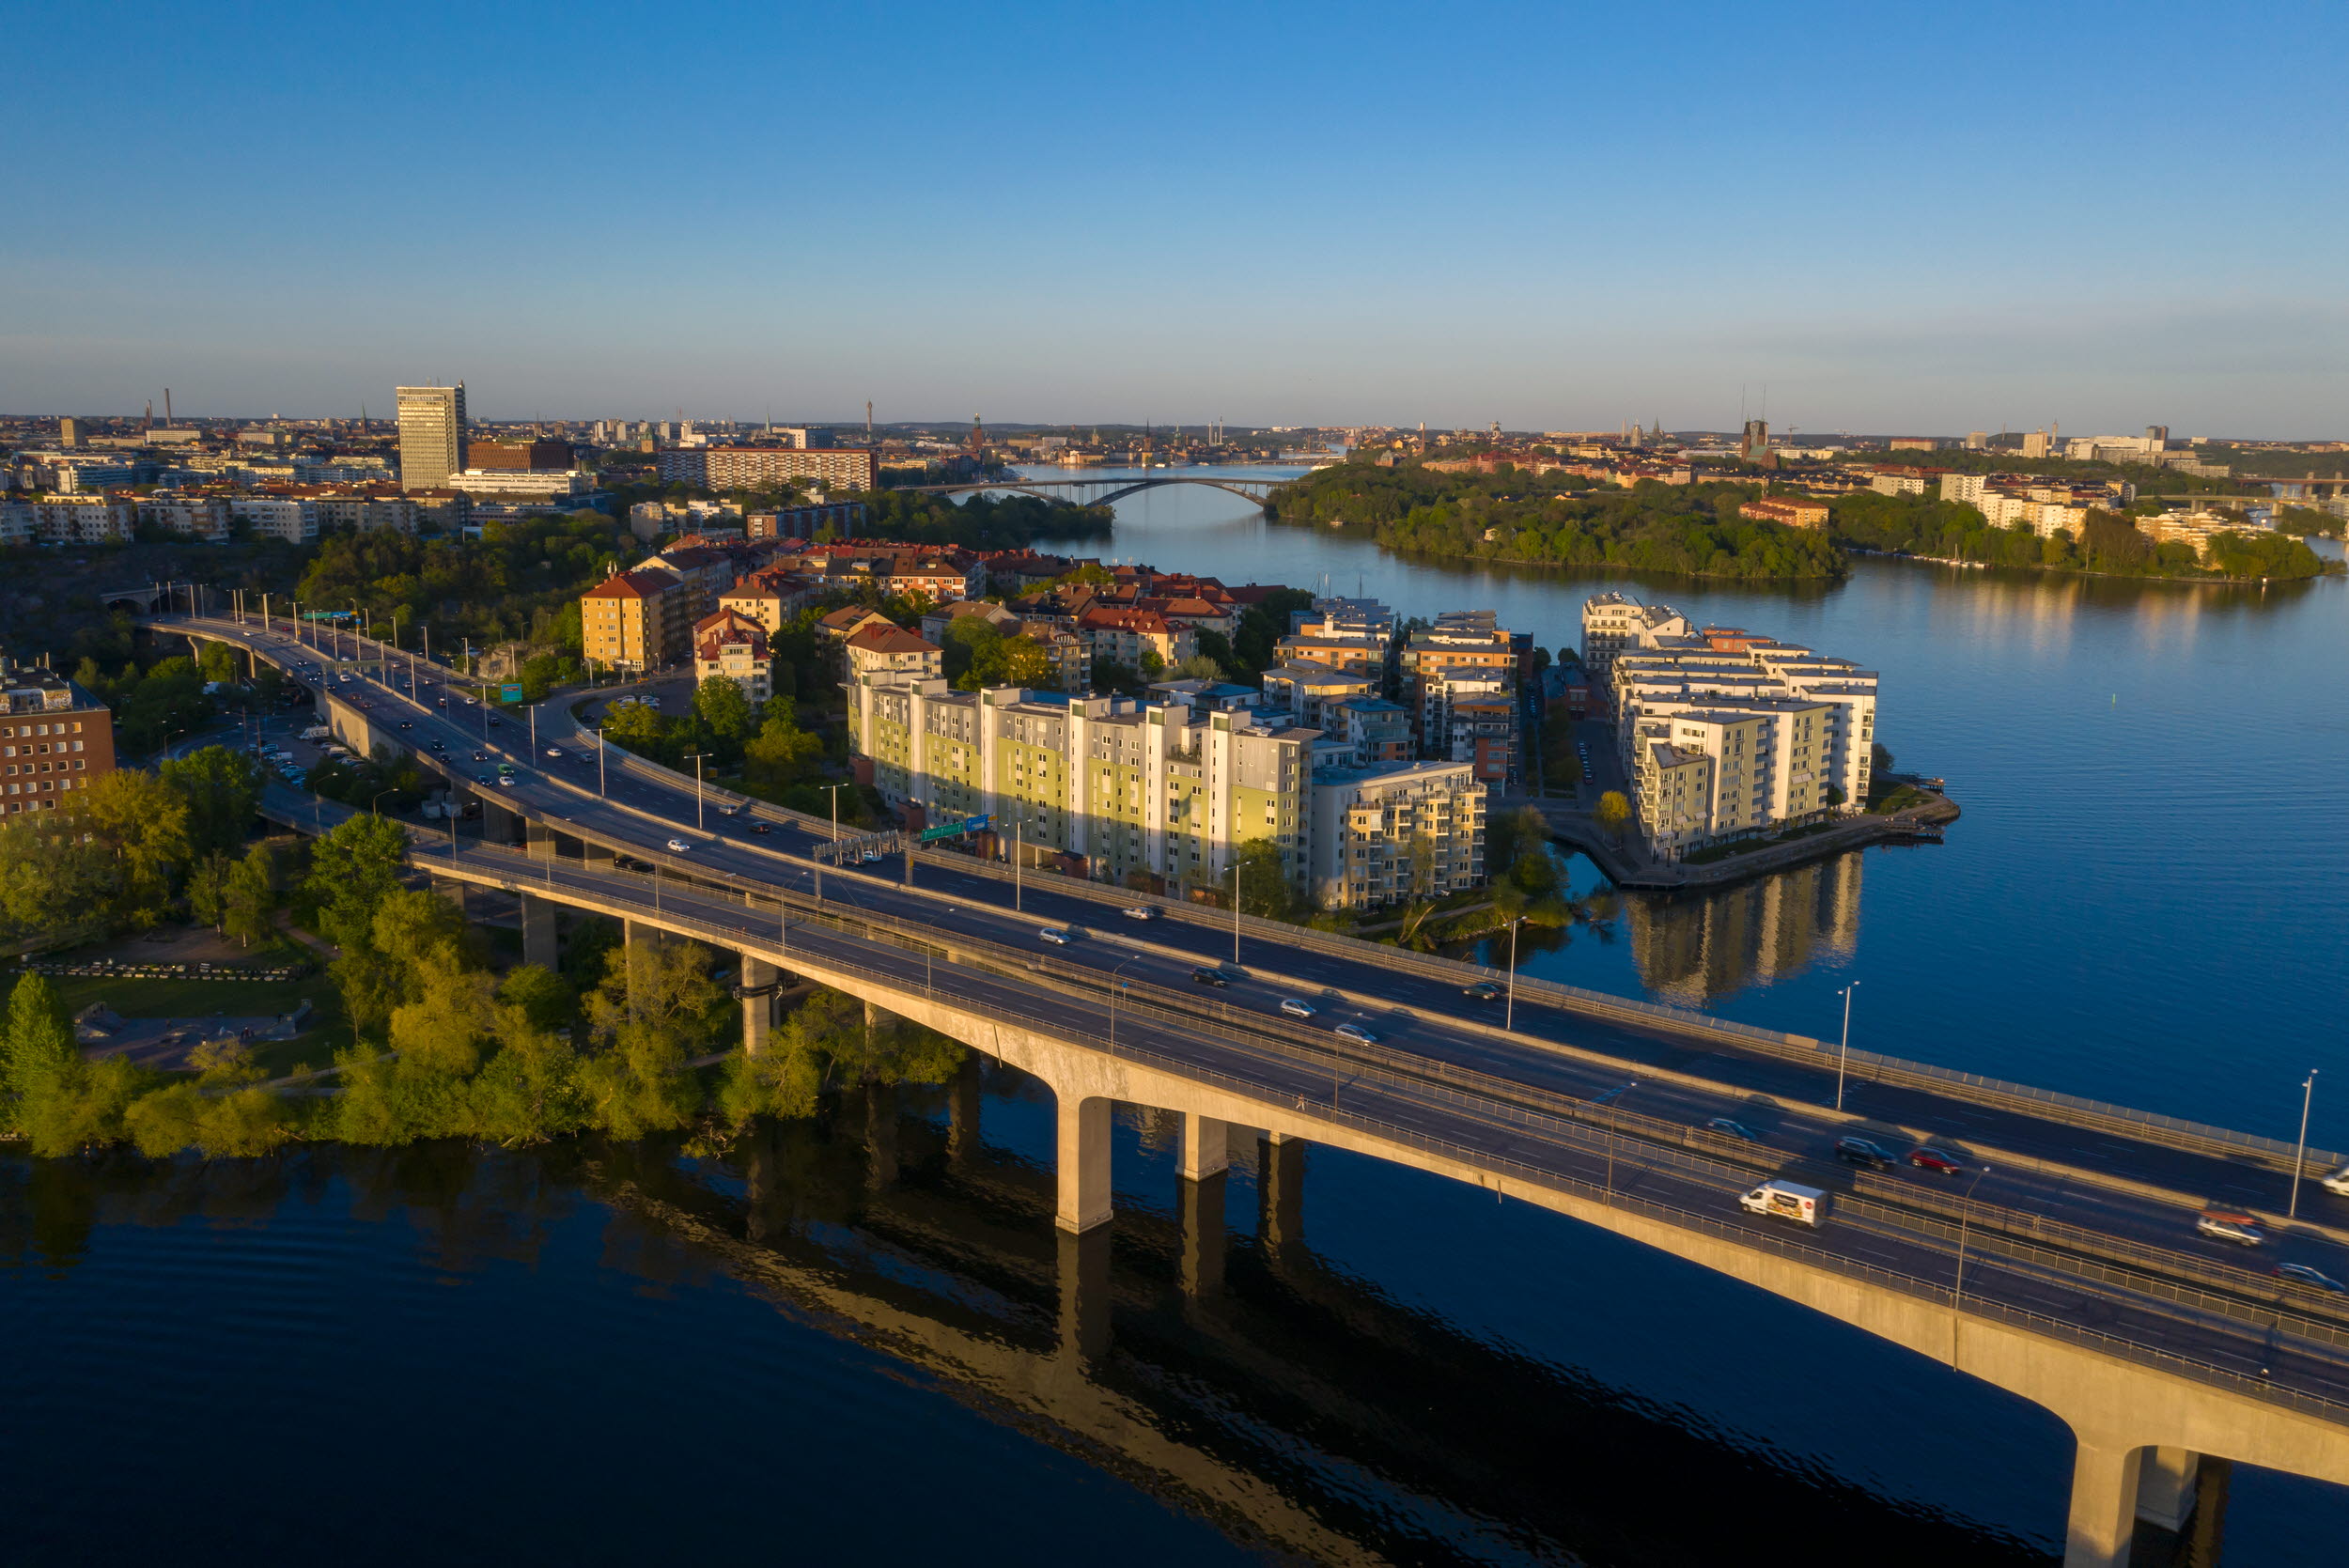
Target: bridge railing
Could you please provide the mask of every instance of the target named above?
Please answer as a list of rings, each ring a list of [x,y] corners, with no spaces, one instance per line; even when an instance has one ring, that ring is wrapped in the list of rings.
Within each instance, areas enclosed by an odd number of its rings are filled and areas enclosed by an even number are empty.
[[[1624,1145],[1707,1179],[1745,1185],[1772,1173],[1828,1182],[1839,1170],[1804,1156],[1777,1159],[1713,1141],[1689,1126],[1374,1046],[1335,1048],[1326,1033],[1140,980],[1118,982],[1112,1005],[1138,1020],[1195,1033],[1206,1031],[1252,1052],[1269,1051],[1332,1088],[1371,1086],[1557,1139]],[[1967,1202],[1923,1188],[1855,1173],[1853,1189],[1838,1202],[1905,1231],[1950,1241],[1969,1226],[1979,1247],[2138,1294],[2349,1348],[2349,1304],[2299,1296],[2246,1272],[1982,1200]],[[1077,987],[1097,1004],[1106,1000],[1109,983],[1097,970],[875,912],[844,912],[795,894],[783,899],[765,893],[783,931],[787,913],[853,940],[881,939],[910,955],[926,950],[1019,982],[1046,976]],[[552,892],[556,862],[508,849],[480,849],[464,857],[522,885],[543,878]],[[675,919],[710,886],[709,874],[687,866],[662,912]],[[660,876],[618,870],[563,873],[568,886],[607,877],[647,888],[660,907]],[[756,908],[763,890],[743,882],[723,891],[742,893],[745,911]]]

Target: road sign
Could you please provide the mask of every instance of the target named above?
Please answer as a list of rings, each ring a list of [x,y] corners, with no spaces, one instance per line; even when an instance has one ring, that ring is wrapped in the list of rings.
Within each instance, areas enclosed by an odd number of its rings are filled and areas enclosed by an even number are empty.
[[[964,818],[954,823],[924,829],[918,835],[919,842],[926,843],[984,831],[988,827],[990,819],[986,814]]]
[[[524,695],[523,687],[517,683],[506,683],[501,686],[501,702],[506,704],[521,703]]]

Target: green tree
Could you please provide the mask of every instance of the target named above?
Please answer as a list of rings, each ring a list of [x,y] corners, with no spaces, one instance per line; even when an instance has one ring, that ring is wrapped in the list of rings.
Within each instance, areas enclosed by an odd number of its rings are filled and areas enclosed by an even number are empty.
[[[78,831],[78,817],[61,812],[11,815],[0,829],[0,930],[12,941],[33,941],[48,947],[70,946],[105,931],[114,900],[115,877],[111,855],[95,839]]]
[[[221,893],[221,928],[225,935],[248,948],[274,934],[274,857],[268,845],[257,844],[226,871]]]
[[[1594,817],[1597,825],[1611,835],[1618,835],[1630,819],[1632,815],[1629,801],[1622,792],[1610,790],[1602,795],[1595,810]]]
[[[1225,908],[1230,908],[1236,877],[1243,913],[1276,920],[1299,923],[1312,912],[1309,900],[1300,893],[1280,846],[1270,838],[1253,838],[1243,841],[1233,854],[1219,884]]]
[[[226,643],[209,642],[203,644],[196,658],[199,672],[205,680],[225,683],[236,683],[241,673],[237,668],[236,650]]]
[[[801,729],[796,722],[796,706],[790,698],[778,697],[770,701],[761,731],[744,747],[744,776],[750,783],[772,788],[785,788],[814,777],[820,765],[823,753],[823,737]]]
[[[753,733],[754,714],[739,683],[726,675],[712,675],[701,681],[693,696],[694,708],[715,754],[727,761],[741,757],[743,745]]]
[[[74,1035],[72,1023],[52,984],[41,974],[26,972],[11,989],[5,1034],[0,1036],[0,1116],[10,1129],[23,1129],[30,1106],[39,1106],[68,1091],[83,1062]]]
[[[608,955],[604,983],[584,999],[583,1010],[596,1050],[582,1060],[579,1079],[590,1124],[623,1141],[684,1126],[700,1106],[700,1094],[685,1066],[694,1053],[712,1041],[725,1004],[724,992],[709,978],[710,954],[697,943],[646,942],[619,949]]]
[[[221,928],[226,919],[225,891],[231,866],[227,857],[215,851],[199,861],[190,869],[185,890],[192,917],[197,924]]]
[[[109,852],[115,872],[115,916],[118,922],[137,928],[151,925],[163,918],[176,879],[191,858],[190,814],[184,799],[157,776],[135,769],[118,769],[93,781],[88,790],[79,792],[81,820]]]
[[[318,840],[313,847],[308,890],[319,900],[320,932],[339,946],[366,946],[378,906],[397,886],[407,846],[407,830],[396,820],[364,814],[350,818]]]
[[[163,765],[163,780],[188,808],[188,846],[199,855],[210,848],[227,855],[242,843],[260,800],[260,764],[226,747],[206,747]]]

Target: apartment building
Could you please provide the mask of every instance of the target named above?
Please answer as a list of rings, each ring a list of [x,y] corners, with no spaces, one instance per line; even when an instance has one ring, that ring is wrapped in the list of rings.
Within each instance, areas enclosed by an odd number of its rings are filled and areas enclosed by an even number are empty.
[[[767,538],[814,540],[819,532],[829,530],[838,536],[853,536],[867,520],[863,502],[800,505],[748,513],[745,517],[746,537],[753,539]]]
[[[1358,768],[1327,768],[1314,776],[1311,794],[1313,897],[1321,908],[1361,909],[1418,898],[1433,898],[1478,885],[1483,877],[1486,790],[1468,763],[1423,761]]]
[[[1613,656],[1623,648],[1648,645],[1647,639],[1689,636],[1696,629],[1687,618],[1668,607],[1643,605],[1622,593],[1610,591],[1587,599],[1582,612],[1582,659],[1595,682],[1604,687]]]
[[[307,543],[318,538],[321,524],[320,502],[307,497],[273,496],[241,491],[227,504],[232,517],[251,526],[257,535],[294,543]],[[398,504],[412,512],[412,507],[403,500]]]
[[[683,601],[678,578],[662,568],[644,567],[617,573],[581,597],[583,652],[589,664],[639,673],[667,668],[690,657],[692,622],[677,611]]]
[[[552,504],[588,496],[593,489],[593,481],[585,474],[561,470],[497,469],[468,468],[446,476],[445,485],[478,498],[530,501]]]
[[[420,510],[417,497],[377,491],[320,491],[308,498],[315,508],[318,526],[322,529],[346,529],[362,533],[385,531],[412,536],[417,532]]]
[[[118,494],[64,495],[49,494],[21,504],[23,521],[39,543],[65,545],[89,545],[130,542],[135,536],[136,508],[132,499]]]
[[[1402,698],[1412,711],[1423,755],[1451,756],[1452,705],[1460,698],[1479,700],[1514,691],[1518,655],[1509,633],[1499,627],[1492,611],[1444,612],[1431,627],[1410,632],[1400,652]]]
[[[1674,853],[1864,804],[1871,786],[1877,676],[1844,660],[1735,628],[1709,627],[1688,633],[1643,630],[1636,643],[1612,648],[1609,670],[1621,760],[1633,786],[1641,831],[1657,850]],[[1586,607],[1586,634],[1603,621],[1610,637],[1623,623],[1619,605],[1597,609]],[[1685,619],[1666,611],[1642,619],[1651,629]]]
[[[87,788],[91,780],[115,768],[111,711],[76,684],[45,669],[24,666],[0,657],[0,813],[51,810],[70,802],[71,792]]]
[[[694,673],[697,683],[720,676],[733,680],[752,704],[764,704],[773,693],[772,662],[766,629],[755,620],[723,608],[693,626]]]
[[[957,693],[941,678],[913,681],[866,680],[850,690],[858,754],[885,800],[942,819],[986,813],[1007,833],[1016,826],[1023,852],[1099,880],[1128,884],[1144,878],[1172,892],[1217,883],[1237,846],[1254,838],[1273,841],[1298,888],[1306,887],[1311,730],[1261,724],[1249,711],[1204,711],[1181,695],[1146,703],[1121,697],[1077,697],[1015,687]]]
[[[1289,712],[1299,723],[1316,728],[1332,728],[1328,710],[1331,706],[1357,699],[1379,696],[1382,680],[1379,672],[1361,672],[1330,668],[1316,663],[1302,662],[1277,666],[1265,672],[1261,681],[1265,707]]]
[[[135,504],[138,526],[163,530],[182,536],[214,543],[225,542],[229,537],[232,520],[230,501],[225,496],[176,491],[159,491],[138,498]]]
[[[1740,515],[1744,518],[1804,529],[1822,529],[1828,526],[1830,506],[1825,502],[1805,497],[1784,496],[1766,496],[1740,506]]]
[[[466,469],[478,472],[567,471],[574,467],[574,452],[570,442],[549,439],[537,439],[527,442],[476,442],[467,444]]]
[[[639,569],[661,570],[676,579],[677,586],[674,613],[690,628],[719,608],[720,598],[738,583],[737,563],[724,549],[683,543],[651,556],[637,564]]]
[[[713,490],[765,489],[787,481],[814,480],[830,489],[863,491],[879,489],[879,453],[871,448],[744,447],[662,450],[656,456],[656,469],[662,483],[681,483]]]
[[[466,467],[466,395],[462,381],[453,387],[396,387],[401,486],[406,490],[446,489]]]
[[[1128,669],[1140,670],[1143,654],[1155,654],[1164,667],[1171,667],[1197,654],[1196,635],[1190,626],[1173,621],[1155,611],[1095,606],[1088,608],[1076,617],[1074,632],[1086,645],[1092,658],[1106,658]]]
[[[867,681],[916,681],[942,676],[942,648],[922,637],[887,621],[864,625],[846,639],[843,644],[847,686],[851,691]]]
[[[719,594],[718,607],[756,623],[771,637],[815,598],[811,586],[791,574],[772,568],[763,568],[744,575],[730,588]]]

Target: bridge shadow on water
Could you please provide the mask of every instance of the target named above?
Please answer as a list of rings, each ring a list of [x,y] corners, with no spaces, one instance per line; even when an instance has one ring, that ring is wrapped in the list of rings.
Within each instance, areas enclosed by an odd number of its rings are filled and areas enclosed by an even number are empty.
[[[0,1256],[54,1278],[82,1264],[106,1225],[264,1229],[294,1203],[346,1191],[351,1214],[423,1240],[429,1268],[455,1280],[499,1262],[538,1270],[560,1236],[588,1225],[600,1250],[597,1263],[651,1295],[730,1288],[793,1327],[860,1345],[906,1380],[1212,1525],[1247,1551],[1293,1561],[1666,1565],[1854,1559],[1982,1568],[2050,1561],[2045,1546],[1941,1509],[1888,1497],[1595,1373],[1452,1320],[1314,1248],[1301,1232],[1304,1145],[1240,1147],[1228,1175],[1191,1185],[1173,1179],[1173,1126],[1130,1110],[1119,1126],[1120,1178],[1145,1172],[1163,1198],[1122,1190],[1115,1224],[1079,1239],[1055,1231],[1048,1092],[992,1064],[944,1087],[851,1091],[805,1122],[762,1126],[716,1154],[578,1141],[522,1152],[443,1144],[386,1152],[317,1147],[269,1161],[151,1166],[135,1159],[0,1164]],[[805,1434],[725,1434],[727,1464],[778,1465]],[[1896,1443],[1903,1426],[1842,1389],[1823,1394]],[[1819,1339],[1775,1349],[1799,1358],[1848,1332],[1821,1321]],[[1332,1188],[1359,1172],[1314,1151]],[[1529,1208],[1524,1224],[1560,1223]]]

